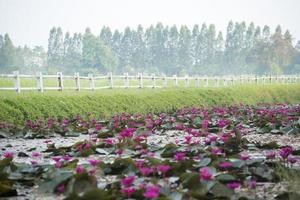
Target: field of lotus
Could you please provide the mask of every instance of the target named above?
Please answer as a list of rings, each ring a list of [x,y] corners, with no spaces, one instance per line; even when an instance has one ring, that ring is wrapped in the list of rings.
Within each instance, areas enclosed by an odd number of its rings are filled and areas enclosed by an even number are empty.
[[[300,199],[300,163],[299,159],[300,151],[300,104],[261,104],[250,106],[240,104],[226,107],[200,108],[187,107],[172,113],[130,115],[125,113],[113,116],[108,119],[99,119],[90,114],[57,120],[50,118],[46,120],[26,121],[23,126],[17,126],[4,123],[0,123],[0,196],[9,199],[66,199],[70,200],[125,199],[145,199],[174,200],[189,199]]]

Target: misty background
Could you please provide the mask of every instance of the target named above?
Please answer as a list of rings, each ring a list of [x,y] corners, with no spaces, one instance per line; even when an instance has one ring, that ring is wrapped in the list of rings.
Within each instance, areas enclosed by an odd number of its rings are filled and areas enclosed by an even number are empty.
[[[186,0],[146,1],[130,0],[124,1],[114,0],[106,2],[102,1],[57,0],[47,1],[29,0],[25,1],[15,0],[0,0],[0,73],[10,73],[16,69],[23,73],[33,73],[40,71],[47,73],[55,73],[59,71],[70,75],[75,72],[102,74],[112,72],[116,74],[127,72],[134,74],[138,72],[174,75],[187,75],[258,74],[287,74],[300,73],[300,42],[296,39],[300,37],[300,27],[296,22],[300,15],[298,11],[300,2],[295,0],[279,1],[264,0],[242,1],[232,0],[224,1],[218,0],[206,1]]]

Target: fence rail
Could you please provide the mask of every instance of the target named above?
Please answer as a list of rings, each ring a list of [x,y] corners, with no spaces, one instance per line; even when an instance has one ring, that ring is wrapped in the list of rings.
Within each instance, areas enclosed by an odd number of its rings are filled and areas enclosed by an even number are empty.
[[[92,73],[87,76],[80,76],[78,72],[73,75],[65,75],[61,72],[59,72],[55,75],[45,75],[40,72],[34,75],[27,75],[21,74],[17,71],[14,71],[13,74],[0,74],[0,79],[9,79],[13,80],[14,86],[12,87],[0,87],[0,91],[15,91],[19,93],[26,90],[35,90],[41,92],[48,90],[56,90],[60,91],[67,90],[74,90],[78,91],[85,90],[97,90],[111,88],[153,88],[176,87],[182,86],[187,87],[216,87],[247,84],[267,84],[274,83],[287,84],[300,83],[300,75],[260,76],[246,75],[236,76],[215,76],[211,77],[207,76],[195,76],[191,77],[189,76],[179,77],[175,75],[171,76],[155,76],[155,74],[145,76],[140,73],[137,75],[129,75],[128,73],[124,73],[124,75],[113,75],[112,73],[102,76],[94,76]],[[21,87],[21,79],[32,79],[36,81],[36,87]],[[54,79],[55,86],[45,86],[45,81],[49,79]],[[67,80],[73,80],[72,85],[65,86],[64,83]],[[104,81],[105,85],[100,86],[95,83],[100,80]],[[88,82],[88,86],[81,86],[82,81]],[[135,85],[130,85],[130,81],[134,80],[137,81]],[[183,84],[179,85],[179,81],[183,81]],[[161,81],[161,84],[157,84],[157,81]],[[115,81],[119,83],[115,85]],[[146,80],[148,84],[144,84]]]

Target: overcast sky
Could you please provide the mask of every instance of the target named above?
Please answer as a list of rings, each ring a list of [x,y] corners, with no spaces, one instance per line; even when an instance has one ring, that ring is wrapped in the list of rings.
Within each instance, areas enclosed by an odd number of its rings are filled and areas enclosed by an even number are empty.
[[[42,45],[47,48],[47,43],[49,31],[53,26],[58,26],[62,27],[63,31],[76,32],[83,32],[86,27],[90,27],[93,33],[98,35],[103,25],[110,26],[113,30],[117,28],[123,30],[125,26],[135,27],[141,23],[144,27],[161,22],[165,25],[171,25],[175,24],[180,25],[185,24],[191,27],[193,24],[214,23],[217,29],[225,31],[229,20],[238,21],[246,21],[248,25],[252,21],[257,25],[269,25],[273,31],[277,24],[280,24],[284,30],[289,29],[295,40],[300,39],[300,0],[0,0],[0,34],[8,33],[11,37],[15,45],[28,45],[32,47],[36,45]]]

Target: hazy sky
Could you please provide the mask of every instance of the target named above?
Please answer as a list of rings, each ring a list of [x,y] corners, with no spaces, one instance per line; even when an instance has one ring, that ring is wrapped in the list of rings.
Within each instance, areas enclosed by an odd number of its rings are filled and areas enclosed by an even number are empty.
[[[171,25],[175,24],[180,25],[184,24],[191,26],[196,23],[201,25],[203,22],[210,23],[214,23],[217,29],[225,31],[229,20],[238,21],[246,21],[248,25],[252,21],[257,25],[269,25],[273,31],[277,24],[280,24],[284,30],[289,29],[294,38],[300,40],[300,0],[0,0],[0,34],[8,33],[11,37],[15,45],[22,45],[26,44],[30,46],[41,45],[46,47],[50,28],[54,26],[58,26],[62,27],[63,31],[76,32],[83,32],[86,27],[90,27],[93,33],[98,35],[103,25],[109,26],[113,29],[117,28],[123,30],[125,26],[135,27],[139,24],[146,26],[160,22],[166,25]]]

